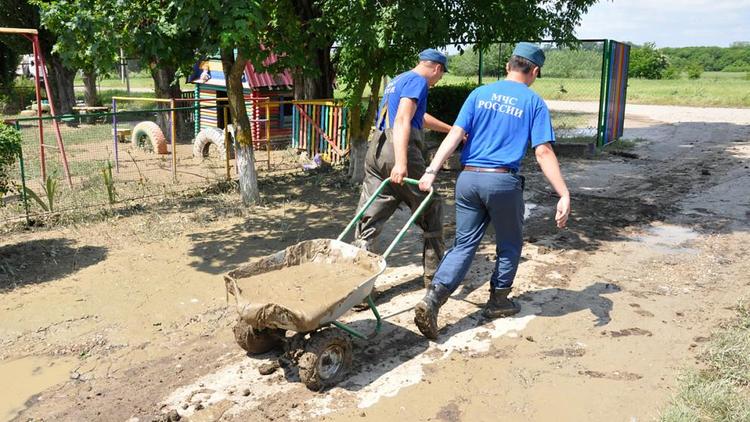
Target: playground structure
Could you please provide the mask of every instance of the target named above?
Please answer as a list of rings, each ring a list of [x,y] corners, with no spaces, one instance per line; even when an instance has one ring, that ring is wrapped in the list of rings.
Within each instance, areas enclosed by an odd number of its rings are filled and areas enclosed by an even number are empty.
[[[283,141],[289,139],[289,131],[290,108],[286,102],[293,99],[292,88],[293,84],[291,72],[287,69],[273,75],[268,72],[256,72],[252,63],[247,62],[242,80],[248,116],[251,121],[253,140],[259,140],[269,135],[272,139]],[[231,114],[224,113],[228,96],[222,62],[216,58],[211,58],[196,63],[188,81],[194,84],[194,99],[205,107],[195,108],[195,127],[194,136],[198,136],[199,132],[208,128],[224,129],[233,122]],[[277,61],[276,56],[272,54],[264,61],[263,66],[270,66]],[[268,126],[268,135],[264,126]],[[255,145],[257,149],[261,145]]]
[[[629,61],[630,45],[607,39],[605,43],[605,55],[603,69],[602,97],[600,103],[599,121],[597,141],[597,146],[604,146],[622,137],[624,126],[624,120],[627,92]]]
[[[59,189],[57,211],[102,206],[113,203],[103,188],[102,173],[110,164],[117,191],[117,201],[168,194],[194,188],[202,188],[213,182],[231,180],[236,174],[233,152],[232,118],[227,103],[226,92],[215,86],[209,90],[208,80],[219,81],[218,69],[212,69],[212,78],[204,81],[197,74],[196,87],[190,92],[183,92],[182,98],[168,99],[113,97],[111,112],[86,114],[85,118],[57,115],[14,118],[11,122],[21,131],[25,166],[14,178],[19,181],[32,180],[44,183],[46,177],[67,178],[65,189]],[[290,91],[283,76],[246,73],[245,80],[279,85],[269,96],[262,90],[246,91],[246,103],[250,120],[257,167],[260,173],[299,171],[302,151],[310,160],[317,155],[334,164],[345,162],[350,151],[350,110],[338,99],[299,101],[289,99]],[[548,72],[533,88],[566,84],[569,92],[558,91],[543,95],[546,100],[577,101],[569,95],[585,90],[587,95],[598,100],[599,112],[561,112],[551,109],[560,146],[572,137],[579,146],[603,147],[621,136],[624,117],[627,81],[627,45],[605,39],[592,54],[599,54],[587,65],[585,79],[556,77]],[[43,135],[54,129],[60,146],[65,136],[66,148],[45,145]],[[162,135],[144,136],[141,129],[147,126],[153,130],[158,124]],[[0,219],[22,218],[7,206]],[[59,125],[60,120],[79,119],[79,125]],[[157,143],[142,149],[144,139],[151,141],[158,138]],[[34,182],[31,187],[39,192],[40,186]],[[32,203],[32,212],[40,212]],[[188,130],[177,131],[179,125]]]
[[[21,35],[32,43],[34,62],[33,76],[35,83],[35,94],[37,107],[37,115],[41,119],[43,114],[40,87],[40,72],[43,79],[45,91],[50,110],[50,115],[54,118],[56,115],[53,98],[49,85],[49,80],[46,69],[46,65],[42,54],[37,30],[33,29],[14,28],[0,27],[0,34],[12,34]],[[66,178],[70,187],[72,187],[72,181],[66,155],[58,120],[53,120],[53,126],[55,131],[56,139]],[[39,128],[39,146],[41,179],[46,179],[47,175],[45,153],[45,148],[52,148],[52,146],[44,144],[44,132],[43,127],[40,123]],[[25,180],[22,181],[25,186]]]

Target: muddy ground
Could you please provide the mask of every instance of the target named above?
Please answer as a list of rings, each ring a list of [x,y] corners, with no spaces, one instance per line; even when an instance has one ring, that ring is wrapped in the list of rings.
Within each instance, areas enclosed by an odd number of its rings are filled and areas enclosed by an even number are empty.
[[[483,420],[654,420],[669,401],[681,370],[698,366],[696,358],[703,345],[740,299],[750,297],[750,111],[630,105],[624,137],[635,140],[636,147],[624,154],[614,151],[592,158],[563,156],[562,167],[572,192],[573,214],[567,230],[557,231],[552,220],[555,200],[533,161],[526,162],[528,215],[523,258],[513,291],[523,308],[517,316],[490,322],[480,316],[495,255],[491,235],[487,235],[466,280],[440,312],[441,331],[437,342],[426,341],[414,327],[412,306],[421,298],[419,231],[411,231],[388,261],[388,269],[378,280],[383,332],[372,341],[355,340],[352,375],[335,389],[312,393],[301,384],[294,367],[261,376],[257,368],[279,357],[276,352],[250,358],[235,344],[231,330],[237,311],[227,304],[222,274],[255,257],[263,256],[305,239],[335,237],[353,215],[358,195],[338,174],[283,176],[263,183],[265,205],[248,210],[239,207],[236,194],[219,192],[143,204],[132,204],[104,220],[94,219],[71,226],[5,234],[0,244],[0,420],[91,421],[143,421],[177,419],[195,421],[386,420],[478,421]],[[440,191],[446,199],[446,229],[450,238],[453,226],[452,173],[442,173]],[[343,318],[362,331],[374,327],[371,312],[349,313]],[[408,216],[399,211],[384,237],[390,238]],[[551,102],[551,108],[585,110],[585,104]]]

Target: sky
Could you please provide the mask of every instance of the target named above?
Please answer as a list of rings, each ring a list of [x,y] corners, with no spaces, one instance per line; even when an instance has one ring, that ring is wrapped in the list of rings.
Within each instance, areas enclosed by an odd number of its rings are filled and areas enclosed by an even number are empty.
[[[576,32],[579,39],[594,38],[605,38],[642,44],[646,42],[655,42],[657,47],[714,46],[727,47],[734,41],[750,41],[750,0],[602,0],[590,8],[582,20]]]

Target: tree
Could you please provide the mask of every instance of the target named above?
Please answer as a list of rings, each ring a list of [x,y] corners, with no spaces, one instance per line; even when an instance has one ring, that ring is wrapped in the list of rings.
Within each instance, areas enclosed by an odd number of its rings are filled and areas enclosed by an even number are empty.
[[[18,53],[0,40],[0,92],[4,92],[10,88],[16,76],[15,72],[17,67],[20,62]]]
[[[15,128],[0,122],[0,199],[9,191],[11,184],[11,179],[9,173],[21,149],[21,135]]]
[[[269,28],[268,23],[277,17],[288,9],[274,7],[269,13],[265,13],[259,0],[237,2],[229,0],[218,0],[207,3],[202,0],[176,0],[172,2],[179,11],[175,24],[185,28],[194,28],[196,37],[194,46],[198,54],[208,56],[219,50],[225,74],[229,107],[236,126],[235,139],[237,143],[236,156],[239,175],[240,194],[244,204],[249,205],[256,203],[259,197],[252,142],[251,126],[247,113],[242,82],[242,76],[249,59],[255,65],[262,63],[272,52],[275,46],[262,44],[262,36]],[[275,22],[283,24],[293,21],[287,16],[281,15],[282,19]]]
[[[381,80],[386,75],[391,75],[415,65],[417,52],[428,47],[443,46],[449,43],[475,43],[478,50],[486,51],[490,45],[500,40],[533,40],[548,36],[558,39],[571,39],[577,24],[590,5],[597,0],[506,1],[490,0],[468,0],[448,2],[431,0],[381,2],[374,0],[351,1],[347,0],[324,0],[321,7],[324,14],[334,20],[337,48],[335,58],[338,83],[343,87],[351,112],[351,146],[350,177],[355,184],[362,180],[364,173],[365,140],[376,111]],[[370,97],[363,101],[362,95],[368,84],[371,91]]]
[[[92,106],[99,105],[96,83],[97,73],[105,73],[113,67],[117,60],[118,33],[112,30],[116,26],[115,16],[111,15],[109,10],[96,0],[56,0],[50,1],[30,0],[40,8],[41,20],[44,26],[55,32],[57,39],[53,51],[58,54],[69,67],[82,69],[85,89],[84,99],[87,105]],[[106,33],[111,34],[107,37],[101,36]]]
[[[270,43],[280,48],[284,55],[280,64],[286,65],[293,70],[294,86],[294,96],[295,100],[333,98],[334,69],[331,58],[331,51],[334,44],[335,35],[330,25],[330,20],[324,16],[320,7],[320,2],[313,0],[292,0],[291,4],[286,2],[272,2],[291,9],[293,12],[288,15],[293,18],[291,24],[285,26],[288,31],[283,31],[280,27],[268,33],[276,38]],[[302,58],[291,63],[287,63],[287,58],[295,57]],[[286,52],[295,48],[299,50],[296,54],[290,54]]]
[[[652,79],[661,79],[670,64],[666,56],[658,50],[656,48],[654,43],[647,43],[642,46],[631,49],[629,64],[629,77]]]
[[[690,64],[686,67],[686,71],[689,79],[693,80],[698,79],[699,79],[704,70],[702,65],[699,63],[695,62]]]
[[[58,114],[67,114],[72,113],[72,108],[75,104],[75,94],[73,85],[76,69],[67,67],[60,56],[52,51],[57,39],[54,33],[48,30],[40,24],[39,8],[31,4],[26,0],[3,0],[3,7],[0,7],[0,26],[38,29],[41,52],[46,63],[55,107]],[[3,42],[19,52],[31,52],[31,44],[21,36],[5,38]]]
[[[20,61],[20,57],[18,53],[0,40],[0,114],[16,114],[18,111],[14,99],[14,82],[16,75],[16,69]]]
[[[196,47],[199,43],[198,35],[199,31],[194,31],[188,26],[181,26],[179,21],[181,2],[164,0],[124,1],[96,0],[109,16],[113,16],[116,21],[113,25],[122,48],[128,56],[137,57],[144,66],[148,68],[154,83],[155,97],[162,99],[180,99],[182,94],[178,75],[187,71],[196,61]],[[186,119],[190,111],[177,112],[175,123],[177,139],[192,139],[194,127]],[[157,113],[156,121],[165,133],[170,129],[168,112]],[[199,13],[206,7],[195,1],[195,12]],[[169,104],[159,103],[156,108],[170,108]],[[105,32],[102,37],[107,37]]]

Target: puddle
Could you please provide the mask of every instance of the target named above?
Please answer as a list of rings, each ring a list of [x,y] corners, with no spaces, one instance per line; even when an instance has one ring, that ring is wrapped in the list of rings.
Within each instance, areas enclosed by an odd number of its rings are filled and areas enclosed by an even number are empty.
[[[685,227],[673,225],[657,225],[648,229],[645,235],[636,237],[637,240],[658,251],[669,253],[698,253],[697,249],[681,246],[685,243],[698,238],[699,234],[693,230]]]
[[[69,379],[70,373],[75,367],[75,362],[45,357],[32,356],[6,362],[0,362],[0,421],[6,421],[15,418],[19,412],[23,410],[28,399],[55,385],[63,382]]]

